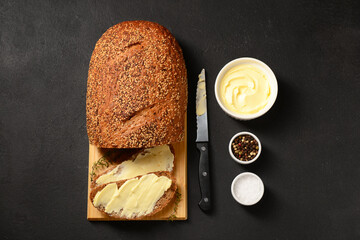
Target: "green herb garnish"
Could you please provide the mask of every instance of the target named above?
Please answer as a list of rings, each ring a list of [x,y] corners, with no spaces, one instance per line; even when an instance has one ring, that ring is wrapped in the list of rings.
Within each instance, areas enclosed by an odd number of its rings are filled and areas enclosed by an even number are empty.
[[[177,218],[176,214],[178,209],[179,203],[181,200],[181,196],[182,196],[180,192],[179,193],[179,189],[177,189],[175,193],[175,203],[174,201],[175,205],[172,213],[169,217],[168,220],[172,221],[176,219]]]
[[[93,181],[93,180],[96,175],[95,171],[96,171],[101,168],[106,167],[107,167],[111,164],[110,163],[107,159],[107,157],[111,155],[113,151],[111,150],[107,152],[105,152],[107,153],[100,158],[100,159],[93,163],[92,170],[90,173],[91,181]]]

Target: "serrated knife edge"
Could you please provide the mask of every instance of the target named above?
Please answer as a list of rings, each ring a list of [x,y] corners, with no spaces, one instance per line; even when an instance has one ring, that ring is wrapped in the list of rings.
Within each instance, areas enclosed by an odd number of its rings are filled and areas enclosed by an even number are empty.
[[[196,142],[208,142],[208,130],[207,109],[207,103],[206,84],[205,73],[205,69],[202,69],[201,73],[199,75],[199,79],[197,84],[196,97],[196,105],[197,133],[197,137]],[[202,108],[204,109],[199,109]]]

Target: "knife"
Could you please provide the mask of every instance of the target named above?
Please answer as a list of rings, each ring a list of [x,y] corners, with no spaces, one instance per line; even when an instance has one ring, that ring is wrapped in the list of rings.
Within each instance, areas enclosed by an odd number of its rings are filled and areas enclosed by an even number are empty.
[[[201,199],[199,203],[199,207],[204,211],[208,211],[211,207],[210,188],[209,160],[208,147],[208,126],[207,113],[206,92],[205,73],[205,69],[203,69],[199,75],[199,79],[197,84],[196,99],[196,109],[197,129],[197,133],[196,144],[197,148],[200,152],[199,171],[199,180],[201,195]]]

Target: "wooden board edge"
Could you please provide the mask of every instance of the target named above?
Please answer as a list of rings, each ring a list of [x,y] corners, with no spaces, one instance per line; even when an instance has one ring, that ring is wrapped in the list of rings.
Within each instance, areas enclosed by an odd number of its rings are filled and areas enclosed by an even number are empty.
[[[87,198],[87,218],[88,220],[93,219],[90,216],[90,206],[89,201],[90,203],[89,199],[91,187],[90,188],[91,180],[90,174],[92,170],[92,166],[90,166],[90,162],[88,162],[88,185]],[[96,150],[91,146],[91,145],[89,142],[89,157],[88,161],[89,161],[91,154],[94,154],[91,152]]]

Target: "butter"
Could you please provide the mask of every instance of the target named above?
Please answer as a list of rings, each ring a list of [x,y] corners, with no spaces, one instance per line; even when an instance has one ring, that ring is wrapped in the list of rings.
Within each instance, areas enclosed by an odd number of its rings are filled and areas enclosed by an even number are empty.
[[[220,97],[222,101],[226,108],[235,113],[242,114],[253,114],[258,112],[266,106],[269,100],[271,91],[269,81],[267,75],[259,68],[255,66],[248,64],[243,65],[239,65],[232,68],[227,72],[221,80],[220,89]]]
[[[122,217],[131,218],[137,216],[142,216],[152,212],[157,202],[170,187],[173,182],[168,177],[162,176],[159,177],[154,174],[148,174],[138,178],[134,178],[127,181],[118,189],[116,183],[111,183],[109,184],[95,195],[93,202],[95,207],[103,206],[105,208],[105,212],[110,214],[114,212],[118,214],[121,210],[120,216]]]
[[[131,178],[151,172],[162,171],[172,171],[173,167],[174,156],[170,150],[169,145],[163,145],[143,150],[145,153],[138,154],[134,160],[128,160],[123,162],[116,167],[108,173],[101,176],[96,180],[96,184],[103,184]]]
[[[200,73],[199,77],[197,89],[196,109],[196,111],[197,117],[203,115],[206,111],[207,108],[206,103],[206,89],[205,80]]]
[[[117,187],[116,183],[112,183],[114,184],[110,184],[105,187],[100,191],[97,193],[94,199],[94,203],[96,206],[103,205],[101,206],[106,206],[108,202],[110,202],[112,198],[114,193],[117,189]]]

